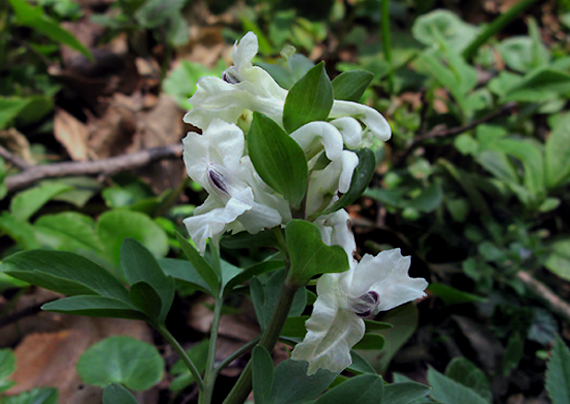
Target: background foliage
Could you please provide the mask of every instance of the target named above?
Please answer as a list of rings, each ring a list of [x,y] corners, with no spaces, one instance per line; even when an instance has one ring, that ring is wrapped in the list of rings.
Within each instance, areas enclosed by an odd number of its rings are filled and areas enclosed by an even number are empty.
[[[131,172],[101,171],[100,176],[82,176],[83,171],[56,164],[69,160],[82,164],[155,147],[176,144],[190,127],[181,125],[181,116],[200,76],[220,74],[228,65],[230,44],[251,29],[258,36],[261,56],[257,61],[287,90],[321,59],[331,79],[358,68],[371,72],[371,86],[363,93],[344,95],[375,107],[387,117],[393,129],[392,141],[373,145],[377,167],[369,189],[350,208],[360,254],[396,247],[412,257],[412,274],[430,280],[429,297],[416,305],[405,305],[379,318],[395,327],[374,331],[385,339],[383,350],[358,351],[387,381],[413,380],[431,385],[430,399],[442,403],[477,403],[570,402],[568,361],[570,273],[570,114],[567,109],[570,92],[570,3],[563,1],[499,1],[469,2],[408,0],[192,2],[180,0],[95,0],[78,3],[67,0],[10,0],[0,5],[0,139],[1,255],[4,259],[19,251],[42,248],[78,253],[98,264],[123,281],[135,282],[121,268],[120,247],[128,236],[142,243],[174,279],[178,292],[168,322],[183,322],[180,333],[195,362],[204,364],[204,328],[190,321],[189,311],[208,303],[201,292],[211,287],[179,274],[174,259],[184,257],[184,246],[176,236],[182,221],[205,196],[197,185],[186,179],[179,161],[163,161]],[[192,376],[165,351],[166,366],[149,342],[161,347],[160,336],[152,335],[144,346],[130,344],[128,339],[106,341],[121,367],[123,351],[154,352],[152,368],[169,373],[156,388],[155,402],[182,402],[192,392]],[[25,309],[24,298],[40,292],[0,272],[0,328],[18,324],[12,315]],[[28,337],[0,340],[0,392],[13,387],[8,377],[16,370],[13,352]],[[55,403],[57,390],[42,388],[3,397],[0,403]],[[222,249],[223,258],[243,268],[271,252],[261,248]],[[77,370],[86,384],[102,385],[90,375],[97,363],[96,344],[80,358]],[[126,372],[121,379],[108,380],[142,391],[161,379]],[[253,316],[253,309],[237,296],[228,306],[226,315]],[[41,173],[32,181],[20,182],[38,165],[60,167],[64,176]],[[260,303],[255,306],[261,324],[265,315]],[[360,375],[349,383],[371,383]],[[315,402],[337,402],[325,394]],[[260,278],[258,287],[271,283],[273,278]],[[231,372],[221,382],[231,384]]]

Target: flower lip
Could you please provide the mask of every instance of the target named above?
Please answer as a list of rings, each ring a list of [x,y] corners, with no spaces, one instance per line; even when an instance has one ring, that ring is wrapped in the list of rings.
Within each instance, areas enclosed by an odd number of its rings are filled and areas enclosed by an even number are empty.
[[[350,307],[354,313],[358,316],[362,318],[367,318],[374,314],[380,302],[379,296],[377,292],[371,290],[351,302]]]
[[[238,77],[232,72],[231,68],[229,68],[225,70],[222,75],[222,80],[230,84],[236,84],[240,83],[240,81]]]
[[[224,193],[229,195],[229,191],[227,187],[227,182],[222,174],[213,169],[209,169],[208,171],[208,175],[210,180],[215,187]]]

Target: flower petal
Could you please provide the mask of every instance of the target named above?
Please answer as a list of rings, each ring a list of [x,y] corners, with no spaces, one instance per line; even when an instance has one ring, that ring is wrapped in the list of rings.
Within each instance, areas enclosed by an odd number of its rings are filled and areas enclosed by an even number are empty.
[[[206,246],[207,239],[211,238],[214,243],[217,243],[219,239],[226,229],[226,225],[232,223],[241,215],[245,212],[251,209],[251,205],[237,198],[231,198],[225,206],[220,206],[219,202],[213,196],[209,196],[203,204],[194,210],[194,216],[184,219],[184,223],[192,239],[196,244],[202,255],[204,255]]]
[[[237,167],[243,154],[245,143],[243,132],[236,125],[230,124],[218,119],[214,119],[211,123],[204,131],[202,135],[194,132],[189,132],[183,140],[184,148],[183,156],[188,175],[195,181],[207,188],[208,181],[208,169],[211,164],[222,166],[231,171]]]
[[[391,128],[389,124],[383,116],[379,112],[372,108],[365,105],[349,101],[340,101],[338,100],[334,102],[329,118],[334,118],[351,116],[363,122],[374,136],[383,141],[387,141],[391,136]]]
[[[234,44],[233,53],[233,61],[235,66],[239,69],[247,68],[252,66],[251,62],[253,58],[258,52],[258,42],[257,37],[254,33],[250,31],[243,36],[240,41]]]
[[[354,236],[350,228],[350,219],[349,214],[344,210],[342,209],[330,214],[321,216],[315,220],[314,224],[319,228],[323,242],[328,245],[340,245],[346,252],[350,260],[356,250],[356,244]]]
[[[403,258],[399,248],[381,252],[376,257],[366,254],[354,269],[354,271],[347,271],[345,276],[341,279],[341,285],[349,296],[356,298],[372,291],[377,293],[380,301],[374,313],[388,310],[415,299],[425,296],[424,290],[429,285],[424,278],[409,278],[408,271],[411,260],[409,256]]]
[[[323,148],[317,143],[321,143],[327,157],[331,161],[339,158],[343,150],[343,138],[340,131],[334,126],[326,122],[311,122],[302,126],[291,134],[290,135],[301,147],[306,153],[312,156],[317,154]]]
[[[307,334],[302,342],[296,346],[292,353],[291,358],[295,360],[305,360],[309,362],[308,375],[314,374],[320,368],[326,369],[332,372],[340,372],[351,364],[350,350],[364,336],[365,328],[364,321],[353,313],[345,309],[346,304],[337,292],[337,274],[325,274],[320,278],[318,283],[319,295],[314,305],[313,312],[306,324]]]
[[[362,141],[362,137],[363,133],[361,124],[355,119],[351,117],[342,117],[333,120],[329,123],[336,127],[340,132],[343,138],[344,143],[349,147],[352,148],[358,147]]]

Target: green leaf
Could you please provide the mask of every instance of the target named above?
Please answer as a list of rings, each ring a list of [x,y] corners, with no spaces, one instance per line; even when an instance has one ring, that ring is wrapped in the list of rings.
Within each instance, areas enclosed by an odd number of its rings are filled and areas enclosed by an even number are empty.
[[[361,355],[351,349],[350,353],[352,362],[348,369],[353,372],[360,373],[370,373],[376,375],[377,373],[373,366]]]
[[[154,321],[159,325],[163,324],[172,304],[174,296],[174,286],[173,279],[165,274],[150,252],[139,242],[131,238],[128,238],[124,240],[120,253],[121,265],[125,275],[131,286],[130,298],[133,303],[147,314]],[[148,290],[153,288],[155,295]],[[138,285],[133,293],[134,285]]]
[[[316,404],[344,404],[348,403],[371,404],[380,404],[384,402],[382,399],[384,386],[382,378],[378,375],[364,374],[352,378],[328,391],[313,403]]]
[[[305,323],[309,318],[308,314],[303,316],[294,316],[288,317],[281,331],[280,335],[285,337],[294,338],[299,338],[301,339],[305,337],[307,330],[305,326]]]
[[[269,260],[267,261],[261,262],[245,269],[237,274],[229,280],[224,287],[225,293],[229,293],[234,288],[249,280],[255,276],[258,276],[264,273],[281,269],[285,267],[284,261],[280,260]]]
[[[441,203],[443,199],[443,193],[441,185],[439,181],[431,183],[427,188],[422,189],[421,193],[416,197],[407,203],[407,207],[417,210],[422,212],[429,213],[435,210]]]
[[[212,293],[208,285],[191,263],[187,260],[166,258],[157,260],[164,273],[179,281],[190,284],[190,286],[198,289],[208,294],[212,294]]]
[[[290,133],[309,122],[316,121],[325,121],[328,117],[334,101],[334,90],[329,78],[324,68],[324,63],[322,62],[313,68],[290,89],[286,98],[283,113],[283,123],[286,130]]]
[[[80,52],[90,60],[95,60],[90,51],[72,34],[68,31],[62,28],[56,21],[44,14],[41,6],[32,6],[24,0],[9,0],[16,14],[18,24],[32,29],[47,35],[50,39],[67,46]]]
[[[406,382],[402,383],[396,383],[390,384],[384,387],[383,404],[419,404],[418,400],[419,400],[425,397],[429,394],[430,390],[428,386],[418,383],[412,382]]]
[[[252,354],[253,370],[253,390],[255,403],[262,404],[267,404],[270,396],[274,377],[273,359],[267,349],[261,346],[256,346],[253,350]]]
[[[476,26],[466,23],[454,13],[448,10],[438,9],[416,19],[412,28],[412,33],[415,39],[427,46],[438,44],[438,39],[433,32],[436,32],[444,40],[449,43],[454,50],[459,52],[466,48],[469,43],[475,38],[479,30]]]
[[[141,312],[129,302],[128,303],[117,299],[103,296],[81,295],[60,299],[53,302],[47,303],[42,306],[43,310],[55,312],[93,317],[106,317],[131,319],[148,321],[147,316]]]
[[[359,162],[353,173],[349,190],[331,207],[321,214],[328,214],[344,208],[356,201],[365,191],[372,180],[376,166],[376,160],[373,151],[369,148],[362,148],[356,152],[359,158]]]
[[[427,289],[429,292],[442,299],[445,305],[450,305],[463,303],[480,302],[484,302],[487,300],[485,298],[470,293],[464,292],[447,285],[439,283],[430,283]]]
[[[33,227],[26,221],[20,220],[7,212],[3,212],[0,216],[0,230],[11,238],[23,249],[33,249],[40,248],[40,244],[37,239]]]
[[[566,280],[570,281],[570,238],[564,238],[554,242],[549,246],[550,252],[545,262],[545,267],[553,273]]]
[[[281,290],[285,280],[285,271],[281,270],[272,275],[264,285],[257,277],[252,279],[250,283],[250,291],[256,315],[261,328],[265,329],[268,324],[273,313],[276,309]],[[299,316],[303,311],[306,305],[306,293],[305,288],[300,288],[296,293],[288,315],[291,316]]]
[[[483,372],[467,359],[459,357],[453,359],[446,367],[445,375],[449,378],[471,389],[486,400],[487,402],[492,403],[493,401],[493,397],[489,381]]]
[[[332,84],[334,91],[334,96],[336,100],[342,100],[359,102],[362,96],[374,77],[373,73],[363,70],[350,70],[342,73],[332,80]]]
[[[162,378],[164,367],[164,362],[157,349],[151,344],[126,336],[109,337],[91,347],[78,359],[77,370],[81,378],[86,384],[105,387],[110,383],[117,383],[135,391],[147,390],[159,382]]]
[[[322,241],[319,229],[312,223],[306,221],[294,219],[288,223],[285,230],[287,245],[290,257],[291,265],[289,277],[299,285],[306,285],[310,279],[314,276],[325,273],[333,273],[342,272],[348,270],[348,259],[345,251],[338,245],[332,246],[328,246]]]
[[[504,376],[508,376],[512,370],[516,369],[524,356],[524,346],[525,340],[517,333],[513,333],[510,337],[502,357],[502,372]]]
[[[543,102],[567,94],[570,90],[570,75],[561,71],[553,69],[549,67],[543,67],[534,70],[527,74],[523,79],[508,90],[504,96],[503,101],[515,101],[538,102]]]
[[[546,389],[551,399],[553,404],[570,404],[570,351],[559,336],[554,343],[554,347],[551,352],[550,360],[548,362],[546,374]]]
[[[163,309],[164,305],[161,297],[153,286],[147,282],[143,281],[139,281],[133,284],[132,284],[129,290],[129,296],[132,303],[144,313],[145,313],[153,324],[160,325],[164,324],[165,319],[168,312],[163,313]]]
[[[120,282],[102,267],[83,257],[69,252],[45,250],[34,250],[16,253],[4,259],[0,264],[0,270],[18,279],[67,295],[100,295],[128,302],[128,292]]]
[[[10,375],[16,371],[16,358],[14,354],[11,349],[6,348],[4,349],[0,349],[0,393],[7,390],[12,387],[16,383],[7,379]]]
[[[99,218],[96,228],[98,237],[105,249],[108,260],[116,265],[120,265],[120,249],[125,238],[131,237],[141,242],[155,257],[164,257],[169,251],[168,239],[164,230],[149,217],[142,213],[123,210],[104,212]]]
[[[307,376],[308,362],[288,359],[282,362],[275,368],[274,375],[274,381],[268,403],[273,404],[299,404],[304,403],[315,398],[323,392],[334,380],[339,374],[320,369],[312,376]]]
[[[222,247],[230,249],[244,249],[249,248],[272,247],[277,247],[278,243],[274,231],[269,229],[265,229],[255,234],[251,234],[245,231],[233,234],[229,234],[227,233],[221,238],[220,243]]]
[[[289,70],[293,77],[293,84],[304,77],[315,65],[309,58],[304,55],[299,53],[295,53],[287,59],[287,65]]]
[[[127,389],[120,385],[115,383],[111,383],[113,384],[108,385],[103,392],[103,404],[138,404],[136,398]]]
[[[394,356],[412,335],[417,327],[418,321],[418,311],[416,307],[413,303],[409,303],[389,311],[381,319],[393,325],[393,328],[378,331],[390,343],[386,345],[380,353],[380,358],[378,362],[379,371],[384,373],[388,367],[391,360]]]
[[[389,329],[393,328],[393,325],[385,322],[382,322],[369,319],[364,319],[366,330],[366,332],[370,332],[372,331]]]
[[[200,254],[197,249],[188,242],[180,233],[176,232],[176,237],[184,253],[198,273],[206,283],[215,295],[221,286],[221,274],[218,274],[214,269]]]
[[[570,164],[567,163],[570,161],[570,132],[568,129],[570,126],[570,113],[567,113],[557,122],[546,141],[545,148],[546,181],[548,188],[553,188],[563,183],[570,175]]]
[[[359,350],[381,350],[385,343],[385,339],[382,335],[378,334],[369,333],[364,335],[364,336],[352,349]]]
[[[62,184],[48,183],[29,189],[18,194],[11,200],[10,208],[11,214],[18,219],[23,221],[27,220],[49,201],[58,195],[73,189],[72,187]]]
[[[430,395],[433,399],[442,404],[455,404],[459,403],[466,404],[487,404],[487,401],[469,388],[447,377],[430,367],[428,371],[428,380],[432,388],[432,391]]]
[[[0,200],[4,199],[5,197],[8,192],[7,187],[5,181],[7,174],[8,169],[7,168],[4,160],[1,156],[0,159]]]
[[[31,101],[31,100],[27,98],[13,97],[8,97],[0,96],[0,130],[8,127],[11,123],[20,113]]]
[[[247,145],[252,162],[259,175],[268,185],[287,199],[292,206],[298,207],[306,193],[308,178],[308,167],[304,152],[300,146],[280,128],[278,124],[263,114],[254,111],[252,122],[247,137]]]
[[[540,59],[533,54],[533,41],[530,37],[522,36],[517,36],[508,38],[500,43],[497,47],[498,51],[506,65],[511,69],[522,73],[526,73],[541,64]],[[548,58],[547,53],[546,56]]]
[[[194,383],[194,378],[183,360],[178,360],[173,366],[170,371],[173,375],[178,375],[176,379],[171,383],[170,388],[173,391],[179,391],[184,389]],[[200,373],[204,372],[206,366],[209,347],[209,339],[204,339],[195,345],[187,351],[188,356],[195,365],[199,372]]]
[[[7,396],[2,398],[1,403],[4,404],[56,404],[58,396],[58,391],[54,388],[36,388],[29,391],[24,392],[18,395],[12,396]]]
[[[540,150],[535,144],[519,140],[511,139],[499,139],[488,146],[494,150],[506,153],[515,157],[522,162],[524,170],[524,185],[535,197],[539,197],[545,193],[545,184],[543,156]]]
[[[75,212],[63,212],[58,214],[48,215],[42,215],[34,224],[34,228],[43,245],[49,245],[55,249],[73,252],[92,251],[98,253],[102,252],[103,247],[97,236],[95,229],[95,224],[91,217]]]

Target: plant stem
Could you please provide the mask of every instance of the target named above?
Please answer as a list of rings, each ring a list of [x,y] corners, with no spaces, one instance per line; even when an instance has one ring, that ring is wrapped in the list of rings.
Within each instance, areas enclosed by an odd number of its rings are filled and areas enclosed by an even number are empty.
[[[250,350],[258,344],[261,338],[260,336],[259,336],[245,344],[239,348],[227,357],[216,367],[213,374],[217,377],[222,370],[229,366],[231,362],[238,358]]]
[[[390,18],[389,9],[389,0],[382,0],[381,5],[381,21],[382,41],[384,53],[385,58],[388,64],[390,69],[388,73],[389,94],[394,90],[394,77],[393,62],[391,48]]]
[[[179,343],[163,324],[159,326],[155,326],[156,329],[166,340],[175,350],[179,355],[190,371],[193,377],[197,384],[200,395],[201,397],[205,391],[205,385],[203,380],[198,370],[195,365],[189,357],[186,352]]]
[[[264,347],[271,353],[277,341],[284,324],[286,320],[294,298],[295,294],[298,290],[298,286],[294,284],[287,278],[284,283],[278,302],[267,327],[262,336],[258,345]],[[241,404],[245,402],[252,388],[252,363],[251,359],[231,391],[225,400],[223,404]]]
[[[204,379],[205,389],[200,395],[199,400],[199,404],[210,404],[211,402],[217,374],[214,369],[219,326],[223,304],[223,298],[220,294],[216,299],[213,319],[211,327],[208,352]]]
[[[480,47],[486,43],[490,38],[500,31],[526,9],[538,0],[522,0],[514,5],[507,11],[496,19],[473,40],[462,53],[462,56],[467,60],[472,58]]]

